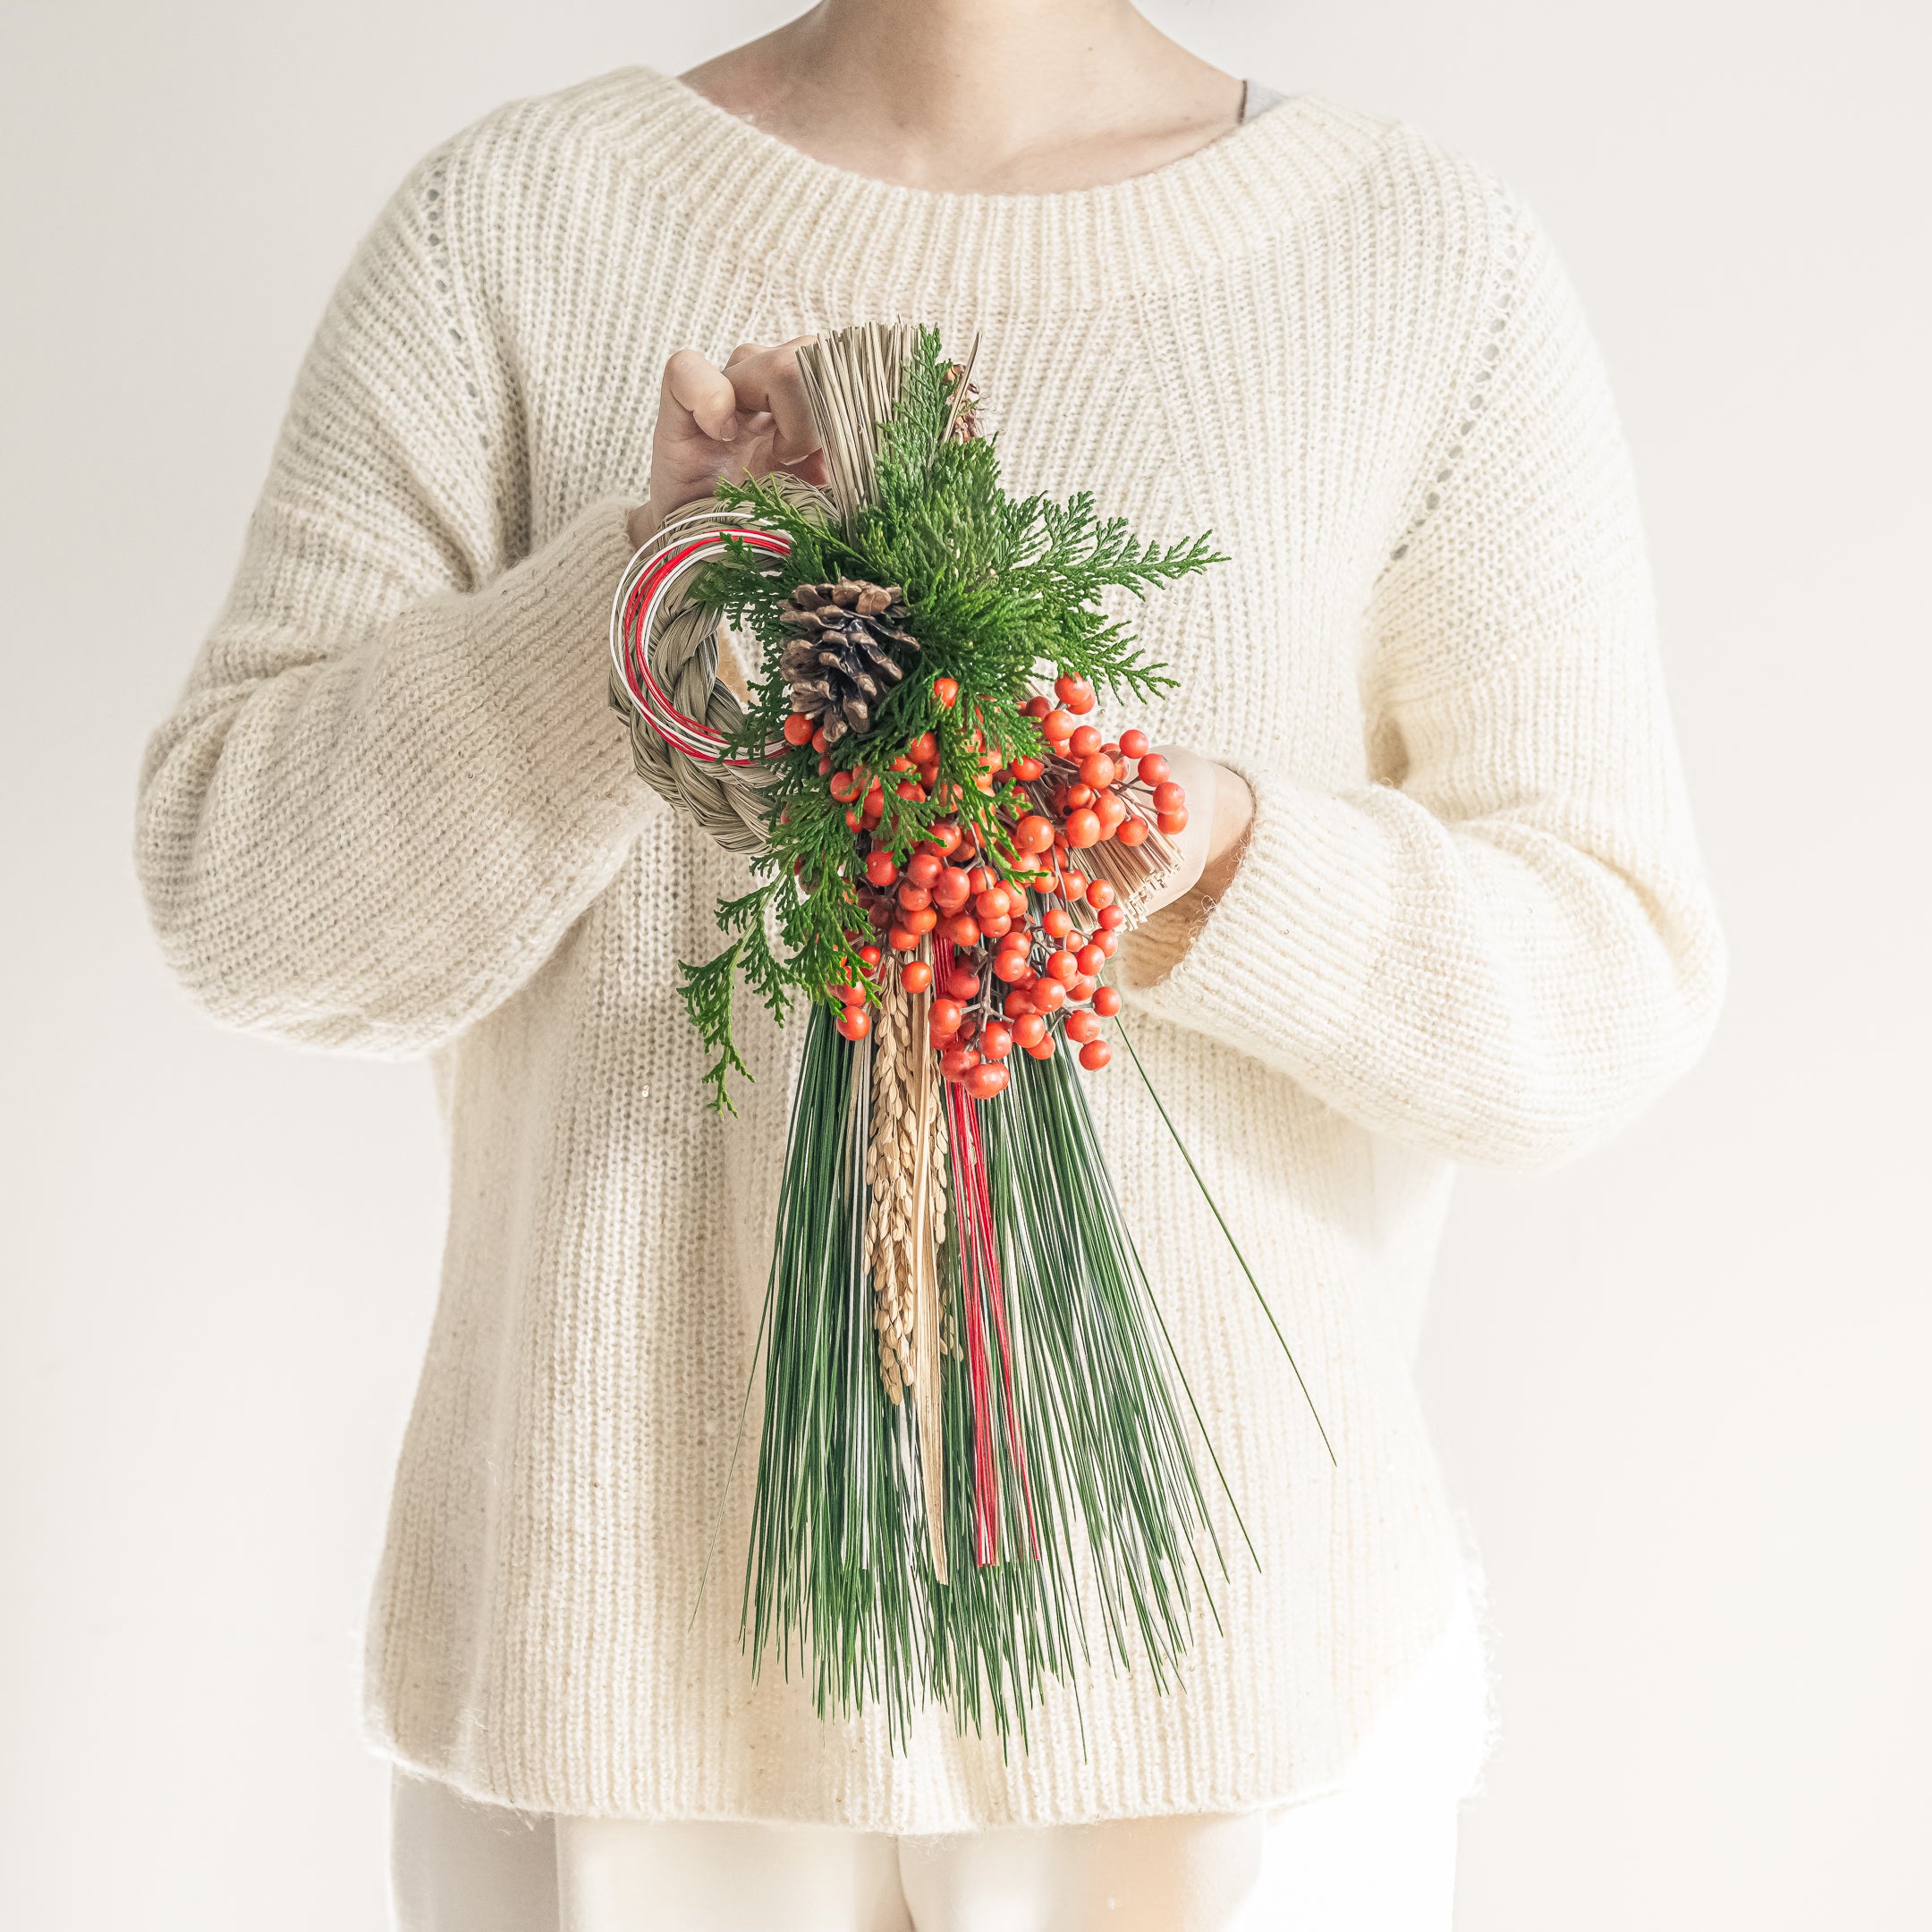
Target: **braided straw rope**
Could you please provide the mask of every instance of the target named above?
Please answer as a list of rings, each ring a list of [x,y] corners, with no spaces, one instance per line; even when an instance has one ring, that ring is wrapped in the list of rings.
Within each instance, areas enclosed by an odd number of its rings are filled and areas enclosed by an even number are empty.
[[[732,852],[755,853],[767,843],[767,829],[755,784],[738,772],[721,772],[675,750],[652,728],[647,716],[635,707],[617,671],[612,670],[609,703],[629,719],[633,765],[640,777],[668,802],[686,809],[715,843]],[[669,687],[681,708],[691,711],[724,734],[739,723],[739,707],[728,689],[714,681],[717,644],[713,623],[691,622],[702,614],[685,611],[665,631],[702,631],[702,640],[694,646],[681,635],[673,648],[684,661]],[[700,708],[691,702],[692,686],[712,680],[712,690]]]
[[[612,605],[609,703],[629,720],[633,764],[640,776],[666,801],[689,811],[708,835],[726,850],[755,854],[768,842],[768,810],[763,793],[776,774],[769,758],[731,756],[730,744],[745,715],[737,697],[717,677],[719,624],[690,600],[697,567],[723,552],[728,537],[778,555],[787,547],[782,536],[741,513],[701,504],[674,514],[632,557],[619,582]],[[820,505],[823,495],[798,483],[796,490]]]

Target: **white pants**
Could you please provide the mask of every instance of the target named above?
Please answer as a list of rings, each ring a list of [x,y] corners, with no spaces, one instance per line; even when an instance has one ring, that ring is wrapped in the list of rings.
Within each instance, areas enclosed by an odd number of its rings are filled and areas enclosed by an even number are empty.
[[[1377,1727],[1339,1790],[1267,1811],[1217,1816],[1174,1816],[1070,1826],[904,1838],[823,1826],[600,1819],[525,1813],[470,1802],[437,1781],[396,1773],[392,1802],[392,1877],[397,1932],[1447,1932],[1452,1921],[1458,1807],[1477,1778],[1487,1739],[1487,1686],[1477,1622],[1466,1595],[1436,1653]]]

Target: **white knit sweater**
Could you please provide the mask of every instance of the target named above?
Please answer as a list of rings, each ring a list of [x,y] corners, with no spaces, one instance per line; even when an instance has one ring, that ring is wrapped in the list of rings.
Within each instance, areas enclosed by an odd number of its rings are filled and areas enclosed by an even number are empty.
[[[1412,132],[1301,96],[1196,155],[1122,185],[1037,198],[902,191],[815,164],[657,73],[635,69],[490,114],[416,169],[356,255],[308,356],[229,602],[143,767],[138,862],[167,960],[216,1018],[315,1048],[432,1059],[451,1136],[450,1216],[442,1295],[399,1473],[367,1652],[371,1724],[398,1758],[502,1802],[592,1814],[836,1821],[902,1831],[1252,1806],[1327,1785],[1447,1620],[1458,1552],[1406,1359],[1454,1163],[1560,1161],[1623,1123],[1699,1052],[1719,1001],[1723,953],[1684,806],[1630,475],[1599,363],[1547,242],[1506,191]],[[984,378],[1013,487],[1083,487],[1163,540],[1211,528],[1233,563],[1145,606],[1141,633],[1180,683],[1141,723],[1249,775],[1258,812],[1241,873],[1177,970],[1129,1007],[1136,1045],[1292,1338],[1340,1458],[1334,1468],[1213,1219],[1126,1062],[1088,1083],[1127,1208],[1261,1563],[1238,1559],[1178,1693],[1096,1664],[1009,1758],[934,1716],[896,1757],[876,1722],[820,1724],[797,1684],[751,1679],[735,1636],[752,1455],[728,1474],[761,1301],[794,1036],[750,1022],[755,1089],[739,1120],[708,1114],[674,965],[716,950],[712,903],[747,875],[640,784],[606,695],[607,601],[626,555],[622,513],[645,490],[658,372],[666,357],[883,315],[985,330]]]

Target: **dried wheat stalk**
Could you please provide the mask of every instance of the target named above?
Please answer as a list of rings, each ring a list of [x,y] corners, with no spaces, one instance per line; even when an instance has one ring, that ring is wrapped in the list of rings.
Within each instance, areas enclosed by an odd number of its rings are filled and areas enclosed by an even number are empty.
[[[919,1248],[926,1229],[915,1224],[920,1122],[915,1084],[912,1000],[889,974],[881,988],[879,1009],[874,1025],[871,1108],[866,1171],[869,1199],[865,1243],[875,1290],[875,1316],[881,1373],[888,1397],[896,1406],[914,1380],[914,1323]]]

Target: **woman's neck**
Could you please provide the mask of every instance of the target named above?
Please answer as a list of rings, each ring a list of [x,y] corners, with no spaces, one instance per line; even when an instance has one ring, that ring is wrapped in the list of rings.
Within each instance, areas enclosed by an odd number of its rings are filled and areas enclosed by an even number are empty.
[[[926,190],[999,193],[1048,192],[1101,185],[1154,170],[1228,133],[1240,119],[1242,85],[1165,38],[1125,0],[826,0],[785,27],[692,70],[682,79],[700,95],[815,159],[863,175]]]

